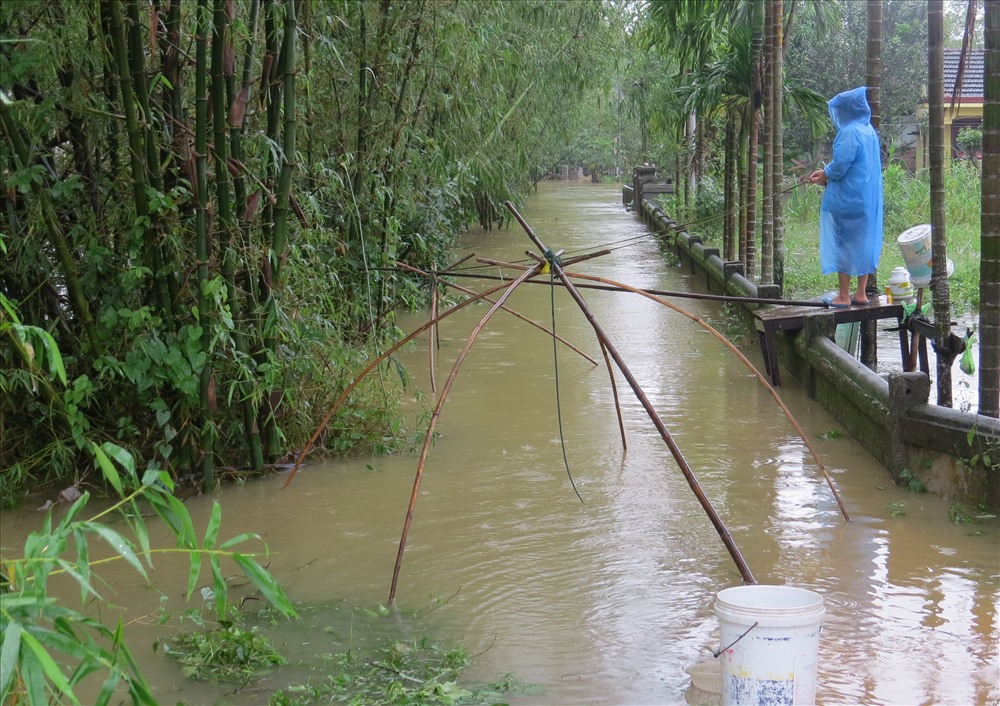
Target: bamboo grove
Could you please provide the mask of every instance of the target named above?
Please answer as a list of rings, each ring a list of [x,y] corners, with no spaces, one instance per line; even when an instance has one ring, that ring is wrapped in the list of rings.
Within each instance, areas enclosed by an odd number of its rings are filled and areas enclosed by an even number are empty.
[[[393,271],[396,260],[430,270],[443,259],[454,236],[476,221],[487,230],[505,222],[504,201],[520,202],[543,173],[556,165],[577,124],[580,95],[596,75],[613,29],[601,2],[448,2],[437,0],[53,0],[0,3],[0,167],[3,175],[0,276],[0,385],[0,463],[9,486],[60,477],[78,481],[92,463],[86,450],[107,440],[133,450],[155,467],[215,484],[220,467],[261,468],[294,448],[311,429],[313,409],[324,409],[380,340],[394,333],[391,311],[419,302],[426,292]],[[352,432],[324,440],[331,449],[384,437],[391,402],[383,389],[345,411]]]

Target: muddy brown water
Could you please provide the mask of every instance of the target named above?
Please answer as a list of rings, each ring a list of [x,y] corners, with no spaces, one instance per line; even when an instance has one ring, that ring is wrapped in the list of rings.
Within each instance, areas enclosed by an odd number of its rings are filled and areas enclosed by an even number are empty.
[[[123,611],[129,639],[161,703],[264,704],[273,690],[293,681],[317,680],[336,667],[305,668],[380,635],[432,635],[443,644],[461,643],[474,658],[466,678],[488,682],[508,673],[536,687],[529,693],[507,695],[511,704],[683,704],[690,681],[684,668],[708,659],[719,644],[713,601],[718,590],[741,584],[740,575],[655,429],[619,376],[628,450],[623,453],[607,371],[562,347],[555,359],[550,338],[501,311],[485,329],[451,391],[425,471],[400,577],[397,614],[371,617],[386,600],[417,454],[311,463],[282,491],[283,475],[223,488],[223,537],[257,530],[270,545],[269,566],[303,613],[298,622],[261,625],[293,663],[244,689],[192,682],[152,644],[193,626],[187,622],[157,623],[161,601],[172,614],[183,610],[186,564],[159,558],[150,587],[124,567],[104,566],[105,615]],[[1000,602],[1000,536],[996,519],[961,525],[949,521],[950,500],[894,487],[887,472],[847,437],[830,434],[838,425],[789,379],[780,392],[829,469],[853,519],[846,523],[810,455],[770,396],[736,357],[696,324],[664,307],[630,294],[587,291],[583,293],[678,444],[760,583],[800,585],[823,594],[827,612],[819,649],[817,702],[864,704],[984,704],[1000,702],[997,609]],[[546,244],[571,251],[627,241],[629,246],[575,268],[642,287],[677,289],[697,286],[683,271],[667,266],[636,217],[621,208],[619,186],[546,183],[523,214]],[[517,261],[531,244],[519,229],[467,234],[456,251]],[[473,306],[442,323],[437,375],[439,387],[486,306]],[[597,359],[601,354],[588,324],[565,292],[555,291],[556,331]],[[508,303],[520,313],[551,324],[550,289],[525,284]],[[40,512],[2,512],[5,554],[42,521]],[[426,337],[401,356],[415,385],[429,398]],[[559,408],[570,470],[584,502],[576,499],[562,460],[553,361],[558,360]],[[718,304],[678,299],[677,304],[724,326]],[[200,528],[207,522],[211,498],[187,501]],[[399,321],[407,332],[426,319],[415,315]],[[153,527],[152,541],[169,544],[167,533]],[[745,352],[759,366],[759,354],[751,345]]]

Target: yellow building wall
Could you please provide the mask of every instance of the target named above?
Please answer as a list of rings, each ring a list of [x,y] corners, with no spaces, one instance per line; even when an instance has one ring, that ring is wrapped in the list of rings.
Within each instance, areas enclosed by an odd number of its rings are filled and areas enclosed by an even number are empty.
[[[946,100],[944,112],[944,139],[945,155],[950,157],[952,153],[952,125],[957,120],[972,118],[978,118],[981,122],[983,115],[983,103],[964,103],[957,105],[955,111],[951,110]],[[927,143],[928,139],[927,128],[929,110],[926,104],[921,104],[916,111],[916,117],[919,127],[916,149],[916,169],[923,169],[929,166],[927,154]]]

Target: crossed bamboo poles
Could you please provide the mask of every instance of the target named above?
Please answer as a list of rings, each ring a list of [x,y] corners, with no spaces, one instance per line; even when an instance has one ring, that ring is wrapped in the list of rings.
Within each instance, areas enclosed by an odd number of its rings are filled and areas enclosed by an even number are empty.
[[[303,461],[336,412],[365,377],[391,354],[428,329],[432,329],[431,353],[433,361],[434,329],[438,322],[477,300],[487,300],[494,304],[473,329],[458,356],[435,404],[419,459],[397,553],[388,601],[394,603],[407,538],[434,431],[451,388],[466,357],[479,334],[496,312],[503,309],[543,330],[542,326],[510,310],[505,303],[518,286],[547,269],[554,273],[577,304],[595,332],[611,377],[623,446],[625,437],[614,374],[608,356],[613,360],[664,441],[696,497],[712,523],[746,583],[753,584],[757,582],[730,533],[702,489],[692,469],[635,378],[572,282],[570,277],[601,283],[603,287],[636,293],[659,303],[683,315],[709,331],[741,359],[769,391],[801,438],[823,474],[846,521],[850,518],[829,474],[805,434],[775,390],[745,356],[717,330],[699,317],[647,291],[601,277],[566,273],[564,267],[605,253],[605,251],[562,261],[559,255],[546,247],[511,203],[506,205],[534,244],[545,256],[528,253],[536,262],[532,267],[481,259],[481,262],[522,270],[521,276],[478,294],[441,279],[448,271],[428,273],[409,266],[403,267],[470,294],[469,298],[440,314],[433,306],[431,319],[371,361],[338,397],[300,454],[283,487],[287,488],[295,476]],[[552,332],[546,331],[595,365],[594,360]],[[490,297],[501,290],[506,290],[495,300]]]

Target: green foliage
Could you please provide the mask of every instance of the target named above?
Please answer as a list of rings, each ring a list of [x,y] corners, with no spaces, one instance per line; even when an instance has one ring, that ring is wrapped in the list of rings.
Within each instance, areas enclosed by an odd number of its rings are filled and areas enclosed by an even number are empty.
[[[953,503],[949,508],[948,516],[950,521],[954,524],[958,525],[971,524],[976,521],[963,506],[957,503]]]
[[[967,161],[951,162],[945,174],[945,191],[947,214],[948,258],[955,262],[955,272],[949,281],[953,310],[957,313],[979,309],[979,282],[981,190],[978,174]],[[830,277],[820,274],[818,251],[818,209],[822,196],[821,189],[804,184],[791,192],[785,211],[785,239],[790,257],[786,257],[786,296],[790,298],[808,298],[833,287]],[[879,282],[887,282],[893,268],[904,263],[895,239],[902,232],[918,224],[930,222],[929,184],[926,172],[911,175],[898,163],[892,162],[883,172],[885,212],[884,244],[878,274]]]
[[[52,592],[52,582],[66,576],[80,589],[81,603],[93,599],[103,601],[97,567],[113,561],[124,561],[145,579],[155,554],[183,554],[190,558],[188,597],[195,588],[205,557],[210,564],[216,616],[223,621],[231,610],[221,560],[234,561],[265,599],[280,613],[291,618],[296,612],[275,579],[257,562],[255,554],[237,552],[233,548],[257,535],[243,534],[218,544],[222,508],[216,503],[203,537],[199,540],[185,505],[173,495],[173,481],[165,471],[147,471],[140,482],[132,454],[111,442],[87,446],[108,484],[119,494],[119,501],[86,520],[79,519],[88,503],[89,493],[80,495],[56,525],[50,510],[39,529],[28,536],[21,556],[0,556],[4,589],[0,596],[0,630],[3,636],[0,651],[0,704],[80,703],[76,691],[88,679],[102,678],[95,706],[109,704],[119,684],[125,684],[132,704],[156,703],[125,641],[121,620],[113,630],[94,618],[64,605]],[[174,547],[153,547],[143,512],[153,511],[177,539]],[[114,552],[108,559],[90,560],[90,546],[96,540],[108,545]]]
[[[904,502],[900,501],[893,501],[888,504],[886,509],[890,517],[898,517],[906,515],[906,506]]]
[[[182,634],[170,640],[157,643],[153,648],[162,647],[165,653],[182,664],[185,676],[200,680],[246,682],[272,668],[286,663],[285,658],[273,647],[269,641],[254,628],[245,628],[239,624],[226,620],[218,627],[204,632],[198,631]]]
[[[464,686],[457,681],[460,673],[469,663],[469,657],[461,647],[445,649],[426,638],[404,642],[389,640],[369,654],[350,651],[326,656],[322,670],[327,676],[317,683],[295,684],[273,693],[269,706],[301,706],[331,702],[358,705],[379,703],[388,706],[417,706],[471,704],[499,704],[504,694],[529,690],[509,674],[500,682],[479,686]]]
[[[978,452],[971,455],[966,462],[967,467],[972,468],[981,463],[983,466],[991,471],[995,471],[1000,468],[1000,439],[994,438],[989,438],[984,441],[982,449]],[[974,425],[967,433],[967,443],[972,450],[978,430]]]
[[[794,28],[788,37],[788,47],[784,64],[787,82],[805,84],[828,98],[848,88],[865,85],[867,53],[867,20],[866,3],[860,2],[823,3],[828,7],[836,7],[836,16],[820,18],[812,9],[795,13]],[[924,5],[906,0],[885,0],[882,4],[881,80],[880,84],[881,132],[890,141],[908,122],[920,99],[920,89],[927,81],[927,13]],[[784,134],[784,145],[787,152],[796,156],[811,152],[814,142],[809,126],[794,113],[788,116]],[[834,131],[831,125],[827,134],[831,141]]]
[[[610,67],[609,46],[622,46],[628,34],[613,8],[597,0],[469,3],[277,2],[228,4],[207,33],[207,19],[184,3],[157,5],[108,0],[81,12],[75,0],[0,3],[2,100],[0,170],[7,199],[0,220],[5,256],[0,259],[1,323],[9,333],[0,334],[0,423],[5,432],[0,484],[13,491],[43,481],[77,481],[89,462],[82,439],[99,438],[138,452],[152,470],[167,470],[174,479],[224,466],[256,470],[302,444],[365,357],[376,353],[396,336],[392,312],[424,303],[428,288],[395,268],[398,260],[423,268],[443,265],[455,237],[475,221],[490,229],[507,221],[504,200],[519,203],[546,172],[566,157],[606,160],[609,141],[578,136],[600,113],[592,89]],[[327,436],[332,451],[393,449],[404,435],[396,414],[398,386],[378,384],[350,400],[340,432]],[[66,391],[49,388],[59,375],[72,382]],[[48,352],[57,345],[65,357],[59,362]]]
[[[956,143],[962,150],[968,153],[974,153],[982,150],[983,140],[983,134],[982,129],[965,127],[959,130]]]
[[[926,492],[926,487],[922,481],[908,468],[903,468],[900,472],[899,477],[899,481],[907,487],[911,492],[918,493]]]

